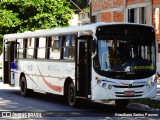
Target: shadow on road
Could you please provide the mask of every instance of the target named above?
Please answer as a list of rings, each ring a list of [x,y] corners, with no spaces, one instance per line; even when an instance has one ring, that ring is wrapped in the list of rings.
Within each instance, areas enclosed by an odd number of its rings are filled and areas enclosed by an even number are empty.
[[[73,116],[84,117],[104,117],[106,116],[115,117],[116,112],[117,113],[124,113],[128,114],[139,113],[143,114],[148,113],[152,113],[152,111],[144,109],[136,108],[135,107],[133,108],[129,107],[125,109],[121,109],[116,107],[114,104],[114,102],[106,103],[90,102],[92,101],[82,99],[78,100],[80,101],[78,108],[74,108],[68,105],[63,96],[49,94],[45,95],[45,94],[36,93],[31,97],[24,97],[20,95],[20,93],[19,89],[11,88],[12,87],[4,88],[0,87],[0,110],[2,111],[6,110],[13,111],[33,111],[35,112],[40,111],[45,112],[45,115],[43,116],[52,116],[56,115],[56,117],[59,116],[69,117]]]
[[[24,97],[20,95],[20,91],[18,90],[5,90],[8,94],[9,95],[3,98],[6,99],[7,99],[13,102],[16,102],[16,100],[12,98],[15,97],[20,97],[20,99],[31,101],[35,101],[36,103],[36,101],[43,102],[43,104],[47,103],[55,105],[55,104],[63,106],[67,106],[67,108],[71,108],[70,107],[65,100],[63,96],[50,94],[46,94],[34,93],[35,94],[31,97]],[[123,109],[117,108],[114,103],[115,102],[111,103],[112,102],[108,103],[104,103],[94,102],[89,100],[79,99],[79,104],[77,108],[73,108],[73,110],[75,109],[84,111],[88,111],[105,112],[140,112],[138,111],[145,112],[149,110],[142,110],[137,108],[136,110],[131,108],[127,108]],[[8,97],[9,96],[11,97]]]

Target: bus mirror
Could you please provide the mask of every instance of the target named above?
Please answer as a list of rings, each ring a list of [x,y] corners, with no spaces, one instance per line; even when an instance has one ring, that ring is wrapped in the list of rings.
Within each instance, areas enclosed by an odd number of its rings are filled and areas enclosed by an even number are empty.
[[[20,42],[17,42],[15,43],[20,45]]]
[[[95,52],[96,48],[96,40],[93,40],[92,43],[92,52]]]

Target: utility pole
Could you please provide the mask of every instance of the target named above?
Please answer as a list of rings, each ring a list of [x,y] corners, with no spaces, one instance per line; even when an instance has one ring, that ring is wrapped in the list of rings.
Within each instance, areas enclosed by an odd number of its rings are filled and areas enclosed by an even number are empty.
[[[69,1],[74,5],[83,13],[85,13],[76,3],[71,0]]]
[[[89,13],[90,23],[94,22],[93,21],[92,14],[92,0],[89,0],[89,6],[90,12]]]

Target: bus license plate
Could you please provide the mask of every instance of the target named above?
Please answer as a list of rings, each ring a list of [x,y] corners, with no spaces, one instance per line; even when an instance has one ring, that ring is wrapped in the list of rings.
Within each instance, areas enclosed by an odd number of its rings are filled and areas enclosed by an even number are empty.
[[[134,96],[135,95],[135,91],[125,91],[125,95],[128,96]]]

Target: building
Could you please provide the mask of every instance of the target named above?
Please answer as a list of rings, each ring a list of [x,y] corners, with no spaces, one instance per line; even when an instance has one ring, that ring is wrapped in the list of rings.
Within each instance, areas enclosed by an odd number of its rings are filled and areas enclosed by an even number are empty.
[[[160,0],[92,0],[92,14],[95,18],[97,23],[98,22],[125,22],[138,23],[150,25],[154,26],[156,30],[157,48],[157,70],[159,75],[160,73]]]
[[[69,22],[70,26],[78,26],[79,24],[78,13],[77,15],[76,13],[72,15],[72,18]]]
[[[73,26],[78,26],[86,24],[88,24],[90,21],[88,11],[89,13],[88,9],[89,11],[88,5],[89,7],[88,2],[88,0],[70,0],[72,6],[72,10],[73,9],[75,14],[73,16],[73,20],[70,21],[70,25]]]

